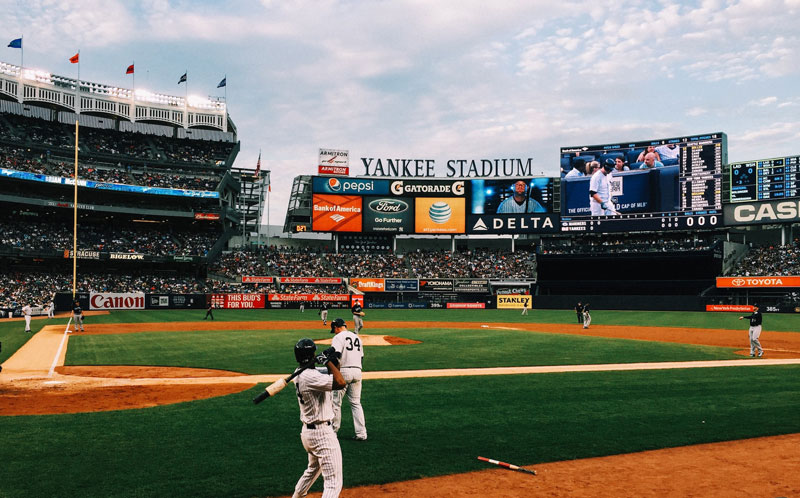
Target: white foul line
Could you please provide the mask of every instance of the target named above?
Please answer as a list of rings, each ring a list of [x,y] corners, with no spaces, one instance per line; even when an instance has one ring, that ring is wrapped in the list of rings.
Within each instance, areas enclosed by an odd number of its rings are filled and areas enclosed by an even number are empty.
[[[62,338],[60,345],[57,351],[48,374],[48,377],[52,377],[59,358],[62,350],[64,346],[72,319],[71,316],[67,324],[64,332]]]

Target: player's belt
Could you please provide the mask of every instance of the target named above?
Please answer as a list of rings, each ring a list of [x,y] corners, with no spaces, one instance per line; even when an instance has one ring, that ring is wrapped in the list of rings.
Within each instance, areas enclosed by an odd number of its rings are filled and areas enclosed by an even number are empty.
[[[345,368],[355,368],[361,370],[361,367],[355,366],[342,366],[344,367],[340,367],[344,369]]]
[[[326,425],[330,426],[332,422],[328,421],[326,422],[318,422],[315,424],[306,424],[306,428],[312,430],[317,428],[317,426],[321,426]]]

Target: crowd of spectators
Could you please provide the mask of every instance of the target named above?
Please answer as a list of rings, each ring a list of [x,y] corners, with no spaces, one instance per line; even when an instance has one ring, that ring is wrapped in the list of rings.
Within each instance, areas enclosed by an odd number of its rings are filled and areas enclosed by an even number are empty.
[[[709,250],[715,242],[711,239],[680,235],[671,235],[663,234],[657,240],[651,235],[644,235],[627,234],[623,235],[606,235],[595,237],[588,237],[569,239],[551,239],[541,242],[541,254],[593,254],[642,253],[688,251],[702,251]]]
[[[341,276],[328,265],[323,253],[316,252],[316,249],[302,249],[274,248],[264,253],[266,263],[267,275],[286,277],[332,276]]]
[[[78,234],[78,249],[83,250],[92,250],[110,252],[128,252],[162,256],[176,255],[185,256],[206,256],[209,250],[219,238],[220,234],[212,232],[159,232],[151,227],[143,228],[121,228],[111,223],[107,225],[81,224]],[[72,249],[73,242],[72,223],[52,220],[37,219],[0,219],[0,249],[27,252],[48,252]]]
[[[403,258],[390,253],[369,254],[359,253],[342,253],[338,254],[327,254],[326,259],[330,265],[334,270],[334,274],[350,277],[400,278],[408,278],[408,269]]]
[[[792,243],[783,245],[772,245],[751,248],[738,264],[731,271],[730,276],[800,276],[800,240],[796,239]]]
[[[451,253],[447,251],[423,251],[419,250],[405,254],[405,259],[411,269],[411,276],[415,278],[499,278],[528,279],[536,277],[536,256],[535,252],[525,250],[513,252],[508,251],[484,249],[474,249],[469,251]]]
[[[265,261],[261,252],[237,251],[227,253],[223,253],[212,263],[208,269],[209,273],[220,275],[233,279],[240,282],[242,276],[264,276],[269,275]]]

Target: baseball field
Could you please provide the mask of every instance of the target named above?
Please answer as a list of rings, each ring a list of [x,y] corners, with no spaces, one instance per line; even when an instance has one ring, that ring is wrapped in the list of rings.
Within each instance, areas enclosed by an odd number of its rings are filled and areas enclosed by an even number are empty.
[[[349,441],[353,425],[345,403],[341,434],[346,497],[521,496],[800,496],[800,318],[790,315],[765,315],[763,335],[764,358],[749,358],[747,324],[736,314],[592,311],[592,328],[583,330],[572,311],[534,310],[526,317],[513,310],[368,310],[362,335],[366,346],[363,403],[369,436],[366,442]],[[293,344],[307,336],[320,343],[332,337],[312,310],[214,311],[216,321],[203,321],[204,311],[122,311],[86,316],[86,333],[64,335],[67,317],[33,320],[34,334],[24,334],[21,321],[0,322],[0,456],[0,497],[266,497],[290,495],[307,462],[301,442],[298,406],[291,386],[256,407],[251,400],[268,384],[294,370]],[[537,476],[502,469],[478,460],[479,455],[536,470]],[[352,325],[350,314],[332,309],[331,318],[342,316]],[[319,496],[320,479],[309,496]]]

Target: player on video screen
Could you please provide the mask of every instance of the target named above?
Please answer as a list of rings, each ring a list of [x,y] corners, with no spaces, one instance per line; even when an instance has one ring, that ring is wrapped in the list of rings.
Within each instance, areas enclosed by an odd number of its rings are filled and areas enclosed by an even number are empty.
[[[590,181],[589,192],[590,212],[592,216],[612,215],[619,214],[611,200],[610,187],[611,172],[614,168],[614,161],[608,161],[600,168],[593,173]]]
[[[518,180],[513,184],[514,194],[501,202],[497,209],[497,214],[526,213],[543,213],[547,211],[540,203],[528,195],[528,184],[523,180]]]

